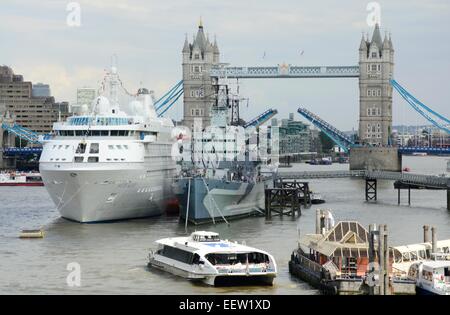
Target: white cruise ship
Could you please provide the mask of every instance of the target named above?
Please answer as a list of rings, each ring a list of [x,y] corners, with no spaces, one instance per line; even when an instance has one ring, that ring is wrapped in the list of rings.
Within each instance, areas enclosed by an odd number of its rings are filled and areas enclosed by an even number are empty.
[[[92,110],[82,115],[69,117],[67,121],[54,123],[52,134],[43,139],[43,150],[40,160],[40,170],[45,186],[62,217],[79,222],[98,222],[160,215],[164,210],[165,205],[172,197],[172,181],[176,172],[176,165],[171,156],[173,122],[169,119],[160,117],[156,114],[150,94],[146,89],[140,89],[134,100],[129,103],[128,114],[119,106],[117,93],[120,81],[116,68],[112,67],[104,82],[109,89],[109,97],[102,95],[96,98],[92,105]]]

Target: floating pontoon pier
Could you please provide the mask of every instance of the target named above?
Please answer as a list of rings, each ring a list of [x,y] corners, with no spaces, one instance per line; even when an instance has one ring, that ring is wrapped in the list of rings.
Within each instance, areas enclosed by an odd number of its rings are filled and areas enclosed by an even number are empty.
[[[334,225],[334,219],[329,210],[317,210],[316,217],[316,233],[301,236],[298,242],[298,248],[292,253],[289,268],[290,273],[300,278],[321,290],[323,294],[342,295],[367,294],[415,294],[415,282],[407,279],[406,275],[402,278],[392,273],[392,263],[388,248],[387,237],[387,227],[383,225],[377,227],[373,225],[368,232],[360,223],[353,221],[342,221]]]

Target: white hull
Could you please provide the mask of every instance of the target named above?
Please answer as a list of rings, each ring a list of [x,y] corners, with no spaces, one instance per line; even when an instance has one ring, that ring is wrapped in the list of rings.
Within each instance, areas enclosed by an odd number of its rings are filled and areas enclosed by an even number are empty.
[[[45,186],[62,217],[79,222],[93,222],[145,217],[159,215],[164,211],[165,203],[169,198],[173,197],[171,193],[171,182],[174,170],[158,170],[146,171],[143,167],[143,163],[119,163],[115,165],[95,165],[95,168],[67,167],[63,169],[56,169],[52,163],[40,163],[40,169]]]
[[[187,268],[191,270],[186,270],[169,263],[161,261],[165,258],[163,257],[158,257],[158,259],[154,258],[150,259],[149,266],[156,268],[162,271],[168,272],[174,275],[190,280],[195,280],[200,281],[208,285],[213,286],[219,285],[217,279],[220,278],[229,278],[231,283],[244,285],[247,284],[253,280],[258,279],[257,281],[264,284],[268,285],[272,285],[273,281],[276,276],[276,272],[252,273],[239,273],[217,274],[207,274],[197,273],[193,270],[192,266],[186,265],[186,269]]]

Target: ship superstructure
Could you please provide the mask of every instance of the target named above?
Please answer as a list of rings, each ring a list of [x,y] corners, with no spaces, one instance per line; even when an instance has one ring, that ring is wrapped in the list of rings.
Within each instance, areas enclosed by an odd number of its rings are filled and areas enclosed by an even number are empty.
[[[127,112],[119,105],[118,92],[121,82],[118,76],[117,69],[113,66],[106,76],[103,84],[104,90],[94,101],[89,112],[86,105],[82,115],[69,117],[67,121],[55,123],[51,135],[44,138],[43,151],[40,160],[40,170],[45,185],[58,210],[64,218],[82,222],[94,222],[143,217],[161,214],[167,201],[172,197],[171,185],[176,173],[176,165],[171,156],[173,122],[167,118],[160,117],[156,114],[150,94],[147,89],[141,88],[128,105]]]

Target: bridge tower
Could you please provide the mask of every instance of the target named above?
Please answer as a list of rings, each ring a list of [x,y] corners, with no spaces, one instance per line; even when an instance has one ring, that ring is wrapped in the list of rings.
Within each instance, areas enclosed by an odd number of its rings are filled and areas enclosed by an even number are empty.
[[[363,143],[368,144],[385,146],[391,144],[392,122],[392,95],[393,89],[389,81],[393,77],[394,69],[394,50],[391,37],[386,34],[383,41],[380,32],[380,26],[376,24],[371,40],[362,37],[359,50],[359,58],[360,76],[359,80],[360,96],[359,138]]]
[[[195,35],[191,44],[186,37],[182,51],[182,60],[184,97],[183,107],[184,113],[181,124],[190,128],[193,131],[194,119],[201,118],[203,127],[210,125],[210,111],[215,99],[215,93],[213,84],[215,79],[210,76],[210,70],[213,66],[217,66],[220,61],[220,54],[216,39],[215,38],[213,44],[205,34],[202,22],[200,20],[196,36]]]
[[[11,157],[3,156],[3,149],[9,147],[15,147],[15,135],[2,128],[3,123],[11,124],[15,121],[10,115],[8,111],[1,106],[0,107],[0,169],[11,169],[15,168],[16,163],[15,162],[15,158]]]

